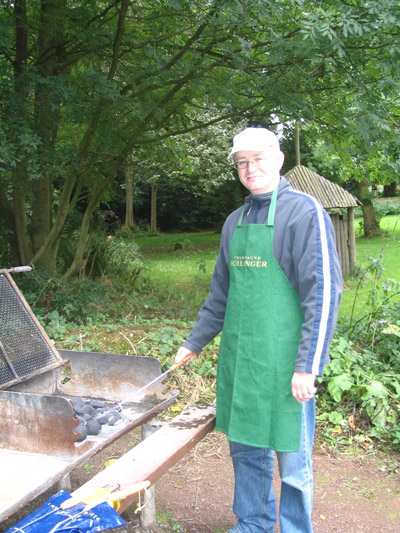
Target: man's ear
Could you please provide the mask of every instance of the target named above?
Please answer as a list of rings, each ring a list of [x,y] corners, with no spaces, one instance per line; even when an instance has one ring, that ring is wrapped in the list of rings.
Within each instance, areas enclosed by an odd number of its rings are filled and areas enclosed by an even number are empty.
[[[281,151],[280,151],[278,156],[277,157],[279,160],[280,158],[280,163],[279,170],[281,169],[284,163],[285,156],[283,152]]]

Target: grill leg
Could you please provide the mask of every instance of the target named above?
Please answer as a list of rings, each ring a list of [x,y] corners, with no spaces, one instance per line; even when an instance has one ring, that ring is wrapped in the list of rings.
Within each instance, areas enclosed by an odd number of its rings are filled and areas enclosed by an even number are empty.
[[[140,515],[140,523],[143,528],[154,528],[156,524],[156,515],[155,492],[155,486],[153,485],[148,489],[150,497],[150,500],[146,506],[141,510]],[[149,437],[155,432],[162,427],[164,423],[160,421],[153,421],[149,423],[142,426],[142,441]]]
[[[62,490],[63,490],[69,493],[70,495],[71,491],[71,483],[70,474],[66,474],[57,484],[57,491]]]

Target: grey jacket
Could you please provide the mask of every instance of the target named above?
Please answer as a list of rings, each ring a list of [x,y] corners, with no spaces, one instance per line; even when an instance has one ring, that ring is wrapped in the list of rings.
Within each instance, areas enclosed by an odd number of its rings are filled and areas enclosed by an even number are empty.
[[[342,278],[335,243],[334,231],[328,214],[314,198],[291,188],[285,178],[281,178],[278,191],[273,244],[274,255],[287,278],[299,295],[304,316],[301,340],[299,344],[295,370],[301,372],[307,372],[317,375],[322,375],[324,366],[329,360],[328,349],[335,329],[337,314],[342,292]],[[209,295],[199,312],[197,320],[184,346],[197,354],[222,330],[229,288],[229,246],[243,206],[228,215],[222,230],[219,254],[213,275]],[[243,224],[266,224],[272,192],[256,196],[250,195],[245,199]]]

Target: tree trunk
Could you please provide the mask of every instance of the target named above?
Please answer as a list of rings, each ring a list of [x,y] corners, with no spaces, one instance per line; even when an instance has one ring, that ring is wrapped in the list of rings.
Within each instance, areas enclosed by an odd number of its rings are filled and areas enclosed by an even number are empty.
[[[78,158],[78,170],[72,171],[67,178],[62,191],[60,205],[55,222],[42,245],[36,255],[39,259],[46,256],[48,249],[52,249],[54,254],[58,248],[58,241],[69,210],[76,199],[71,201],[73,188],[78,180],[85,180],[86,176],[92,171],[90,165],[85,167],[87,155],[94,141],[96,131],[102,112],[103,108],[106,104],[106,98],[102,97],[83,136],[79,145]],[[98,184],[99,195],[96,191],[90,191],[89,203],[84,216],[80,230],[80,236],[77,248],[73,262],[63,277],[69,278],[76,273],[81,271],[83,267],[83,259],[86,240],[89,229],[90,221],[99,200],[105,189],[105,186]],[[111,64],[106,79],[111,80],[114,78],[120,56],[120,49],[124,30],[126,15],[129,4],[129,0],[122,0],[119,10],[118,25],[113,45]],[[65,0],[52,0],[55,1],[65,2]],[[110,183],[110,180],[106,180],[105,184]],[[80,183],[76,188],[80,190]],[[112,173],[113,177],[116,175]]]
[[[157,179],[154,179],[151,184],[151,231],[156,232],[157,230],[157,192],[158,186]]]
[[[300,127],[298,123],[299,122],[296,122],[295,127],[295,148],[296,160],[296,164],[298,167],[301,163],[300,144]]]
[[[396,196],[397,188],[397,182],[392,182],[392,183],[388,185],[384,185],[384,192],[383,196],[386,198],[394,197]]]
[[[115,174],[111,174],[101,183],[98,181],[95,183],[88,202],[80,229],[79,237],[74,259],[72,263],[63,277],[67,279],[80,272],[84,269],[85,264],[84,255],[87,237],[89,230],[92,217],[104,193],[110,185],[110,184],[115,178]]]
[[[53,173],[45,166],[48,160],[50,169],[53,159],[51,155],[56,142],[59,125],[59,108],[53,92],[49,89],[53,84],[42,83],[36,88],[35,99],[35,128],[41,139],[40,150],[44,157],[40,157],[41,167],[41,177],[31,184],[34,192],[33,201],[29,208],[25,207],[24,212],[31,210],[34,245],[34,250],[30,255],[30,260],[36,265],[42,265],[51,270],[55,269],[60,236],[68,213],[77,200],[76,196],[86,178],[92,172],[91,163],[87,163],[87,155],[93,144],[98,124],[107,99],[102,96],[93,113],[92,118],[79,143],[77,167],[70,170],[63,185],[58,209],[53,211]],[[65,47],[62,41],[64,36],[63,17],[59,16],[65,7],[66,0],[47,0],[41,3],[41,16],[37,55],[40,59],[38,66],[42,79],[52,79],[62,73],[65,58],[61,56]],[[117,28],[113,45],[112,56],[107,78],[113,80],[120,56],[120,50],[129,0],[122,0],[120,4]],[[67,273],[67,277],[80,269],[83,255],[82,250],[77,250],[76,259]],[[98,201],[97,195],[92,199],[90,190],[89,204],[96,206]],[[84,235],[90,221],[85,219],[81,230]],[[15,216],[21,227],[23,220],[20,216]],[[93,214],[94,208],[89,209],[85,215]],[[18,5],[25,5],[24,0],[19,0]],[[20,41],[27,44],[21,36]],[[29,27],[23,23],[23,29]]]
[[[132,169],[131,165],[128,160],[125,169],[125,174],[126,196],[126,204],[125,223],[125,227],[133,230],[134,223],[133,202],[133,182]]]
[[[357,182],[358,196],[359,200],[362,202],[362,206],[364,233],[364,237],[370,237],[376,235],[380,233],[380,229],[379,224],[376,219],[374,207],[369,190],[370,185],[368,179],[364,178],[361,182]]]
[[[53,190],[51,176],[44,176],[32,183],[32,188],[34,196],[32,204],[32,241],[34,253],[40,248],[50,231],[52,223],[52,218],[51,213]],[[46,248],[40,259],[36,264],[45,266],[47,270],[52,271],[56,270],[56,259],[55,248],[52,246]]]
[[[18,265],[28,265],[32,258],[32,251],[30,239],[27,226],[27,211],[25,201],[25,177],[23,171],[18,164],[12,170],[13,196],[12,213],[16,247],[18,255],[15,259]],[[18,98],[18,114],[23,121],[28,114],[27,110],[28,106],[27,101],[28,97],[27,90],[23,77],[26,67],[28,55],[27,46],[27,25],[26,0],[17,0],[14,5],[14,14],[16,33],[16,43],[15,60],[13,64],[14,70],[14,90]]]
[[[19,257],[17,260],[20,265],[27,265],[31,262],[32,256],[32,248],[29,233],[27,227],[27,219],[25,198],[24,185],[24,180],[18,168],[13,170],[13,182],[14,186],[13,191],[13,197],[14,201],[13,205],[14,217],[14,224]]]
[[[67,271],[63,276],[66,280],[77,274],[81,273],[85,267],[85,263],[84,256],[88,233],[89,233],[90,222],[94,212],[96,208],[97,202],[94,196],[92,196],[87,207],[81,224],[78,242],[74,258],[70,266]]]
[[[51,229],[53,222],[52,204],[53,200],[53,174],[52,165],[47,163],[55,160],[54,151],[59,125],[59,103],[50,84],[40,82],[35,89],[35,128],[41,140],[39,151],[40,163],[40,178],[32,181],[33,198],[32,207],[32,234],[33,252],[36,253],[41,247]],[[38,67],[43,80],[52,79],[57,72],[58,64],[62,58],[58,56],[57,51],[64,39],[63,17],[58,16],[59,12],[65,8],[65,0],[50,0],[42,2],[41,13],[41,22],[38,41],[38,55],[40,59]],[[48,271],[56,271],[56,254],[58,247],[57,242],[47,247],[37,262],[37,265],[44,265]]]
[[[17,243],[16,234],[16,227],[14,217],[14,212],[13,207],[9,199],[6,191],[0,182],[0,210],[1,214],[5,221],[6,225],[5,233],[5,237],[10,246],[12,259],[11,258],[12,263],[9,267],[21,264],[20,263],[19,254]]]

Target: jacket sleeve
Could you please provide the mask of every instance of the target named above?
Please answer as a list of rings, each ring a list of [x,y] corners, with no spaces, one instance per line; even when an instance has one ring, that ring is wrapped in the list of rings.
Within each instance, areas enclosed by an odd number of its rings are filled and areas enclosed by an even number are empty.
[[[235,225],[235,221],[238,217],[238,214],[234,212],[227,219],[222,230],[221,236],[220,249],[211,282],[210,290],[207,298],[200,310],[198,314],[198,318],[189,336],[183,345],[195,353],[198,354],[204,346],[220,333],[223,327],[229,287],[229,270],[228,266],[229,254],[229,246],[233,233]]]
[[[293,261],[295,277],[304,317],[295,370],[321,376],[323,372],[324,365],[329,361],[329,346],[333,336],[342,292],[342,276],[336,248],[334,230],[329,216],[326,211],[315,201],[312,209],[308,210],[297,225],[293,238]]]

